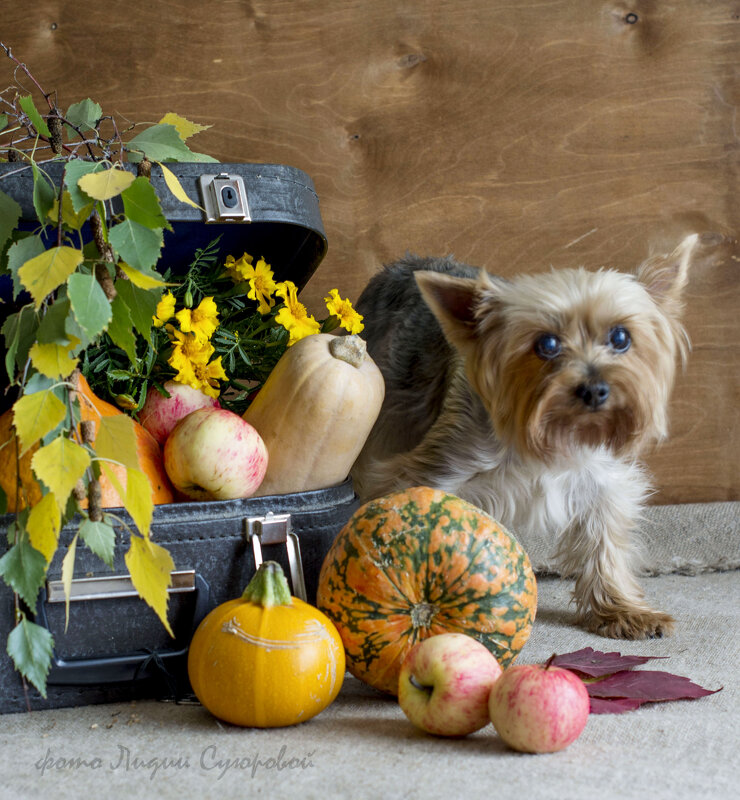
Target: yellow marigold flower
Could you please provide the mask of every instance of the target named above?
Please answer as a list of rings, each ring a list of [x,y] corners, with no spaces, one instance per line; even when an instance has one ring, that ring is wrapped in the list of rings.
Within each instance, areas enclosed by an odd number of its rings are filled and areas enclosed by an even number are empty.
[[[254,268],[248,267],[245,271],[248,276],[250,286],[250,290],[247,294],[248,298],[258,302],[258,312],[263,315],[268,314],[275,303],[272,293],[277,289],[277,284],[274,280],[274,274],[269,265],[261,258]]]
[[[305,307],[297,298],[297,288],[293,282],[286,281],[277,285],[275,294],[284,300],[284,307],[280,309],[275,318],[276,322],[284,327],[290,334],[288,346],[309,335],[319,333],[320,325],[313,317],[309,315]]]
[[[223,368],[221,361],[221,355],[213,361],[207,364],[198,364],[194,365],[195,379],[199,385],[192,387],[199,389],[210,397],[217,398],[220,392],[219,379],[226,380],[227,376]]]
[[[250,276],[244,273],[253,264],[253,257],[245,253],[238,259],[230,255],[226,257],[225,266],[232,279],[237,283],[247,280]]]
[[[175,303],[175,298],[171,291],[167,291],[162,297],[156,307],[156,312],[153,318],[153,323],[154,327],[161,327],[174,315]]]
[[[338,318],[340,326],[352,334],[358,334],[364,329],[363,318],[353,307],[349,299],[342,299],[337,289],[332,289],[324,300],[330,314]]]
[[[198,339],[193,333],[184,333],[173,328],[168,331],[171,335],[173,340],[173,351],[168,361],[172,367],[179,370],[186,362],[206,364],[215,350],[208,340]]]
[[[175,316],[180,326],[181,331],[194,334],[197,339],[208,341],[218,326],[218,309],[212,297],[205,297],[196,309],[184,309],[178,312]]]
[[[172,329],[173,343],[173,351],[168,360],[169,365],[178,372],[174,380],[200,390],[212,397],[218,397],[219,393],[218,379],[226,380],[227,376],[224,371],[221,361],[221,356],[209,363],[210,358],[214,351],[213,346],[207,341],[197,339],[192,333],[185,333]]]

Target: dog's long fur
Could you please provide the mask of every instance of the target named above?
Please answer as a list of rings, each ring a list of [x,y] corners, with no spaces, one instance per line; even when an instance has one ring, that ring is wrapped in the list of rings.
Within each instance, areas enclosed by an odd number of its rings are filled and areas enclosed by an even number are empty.
[[[681,296],[697,236],[689,236],[671,255],[649,259],[632,275],[609,270],[570,269],[504,280],[453,260],[407,257],[374,276],[357,302],[357,309],[364,317],[368,350],[384,374],[386,391],[382,412],[354,468],[353,479],[363,500],[417,484],[442,488],[478,505],[516,533],[543,529],[551,535],[564,574],[576,577],[574,596],[581,619],[588,628],[610,637],[643,638],[671,632],[672,618],[647,606],[636,578],[636,548],[633,535],[650,489],[648,479],[636,457],[667,434],[667,404],[677,360],[684,358],[689,344],[680,322]],[[563,349],[555,358],[537,352],[538,336],[555,334]],[[632,346],[618,353],[609,338],[616,327],[628,330]],[[607,400],[583,400],[583,387],[607,386]]]

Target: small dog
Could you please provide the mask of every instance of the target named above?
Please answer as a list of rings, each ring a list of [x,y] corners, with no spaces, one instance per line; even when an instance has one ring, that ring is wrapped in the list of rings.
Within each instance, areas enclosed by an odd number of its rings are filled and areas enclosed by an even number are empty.
[[[672,617],[649,608],[635,577],[637,548],[632,538],[650,488],[645,471],[635,458],[667,434],[667,405],[678,359],[684,361],[690,344],[680,321],[682,293],[698,235],[691,235],[671,255],[650,258],[631,275],[610,270],[563,269],[506,280],[452,260],[409,256],[373,277],[355,306],[364,317],[368,350],[386,378],[386,393],[382,411],[352,472],[362,500],[421,484],[444,489],[484,509],[513,532],[544,531],[557,543],[557,557],[563,574],[575,578],[574,598],[580,623],[606,637],[633,639],[662,636],[672,631]]]

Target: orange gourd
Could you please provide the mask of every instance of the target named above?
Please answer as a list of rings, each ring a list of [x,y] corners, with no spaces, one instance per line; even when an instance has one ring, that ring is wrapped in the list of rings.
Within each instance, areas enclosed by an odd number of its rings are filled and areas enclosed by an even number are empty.
[[[152,488],[152,499],[155,504],[165,504],[174,502],[173,490],[164,469],[161,449],[154,437],[134,420],[134,425],[139,463],[142,470],[147,476]],[[9,512],[16,512],[16,468],[15,435],[12,422],[13,413],[11,408],[0,417],[0,485],[7,495]],[[84,377],[80,373],[76,384],[79,395],[81,420],[93,420],[97,434],[100,417],[123,414],[119,409],[95,395]],[[28,450],[20,460],[20,475],[22,488],[18,505],[20,509],[34,505],[41,497],[40,487],[33,474],[31,460],[38,447],[38,443]],[[102,508],[119,507],[123,504],[117,491],[103,473],[100,479]],[[112,470],[124,489],[126,484],[126,471],[124,467],[111,465]]]
[[[342,685],[345,669],[345,657],[341,638],[330,620],[316,608],[290,595],[286,579],[279,564],[267,561],[262,564],[240,598],[222,604],[211,611],[201,623],[193,636],[188,655],[188,673],[193,690],[203,706],[218,718],[236,725],[261,728],[293,725],[307,720],[319,713],[335,699]]]
[[[401,664],[414,643],[438,633],[453,632],[468,634],[486,646],[504,668],[514,660],[528,638],[535,615],[537,597],[536,580],[528,557],[513,537],[489,515],[460,498],[429,487],[415,487],[371,501],[358,509],[336,538],[323,563],[319,579],[317,605],[335,624],[345,645],[348,669],[353,675],[380,690],[396,695]]]

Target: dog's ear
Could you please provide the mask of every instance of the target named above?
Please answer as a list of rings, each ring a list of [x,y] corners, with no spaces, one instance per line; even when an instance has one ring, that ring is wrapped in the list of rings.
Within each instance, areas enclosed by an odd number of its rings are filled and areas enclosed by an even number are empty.
[[[646,288],[656,302],[667,311],[676,313],[680,311],[682,292],[688,281],[688,271],[692,255],[697,245],[699,238],[698,234],[693,234],[686,237],[673,252],[667,255],[651,257],[640,266],[635,273],[637,278]]]
[[[413,273],[423,298],[439,322],[448,341],[459,349],[464,349],[476,338],[476,310],[479,304],[484,287],[490,283],[483,273],[480,279],[456,277],[432,271],[419,270]]]

